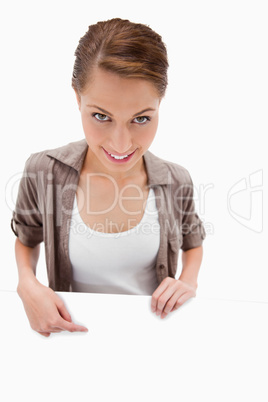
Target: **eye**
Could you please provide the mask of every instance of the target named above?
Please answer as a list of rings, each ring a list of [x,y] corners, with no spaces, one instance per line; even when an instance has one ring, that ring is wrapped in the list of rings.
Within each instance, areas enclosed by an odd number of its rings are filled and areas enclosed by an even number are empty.
[[[136,123],[140,124],[144,124],[152,119],[148,116],[139,116],[134,119],[135,121],[136,119]]]
[[[107,121],[109,119],[107,115],[99,113],[95,113],[91,116],[95,117],[98,121]]]

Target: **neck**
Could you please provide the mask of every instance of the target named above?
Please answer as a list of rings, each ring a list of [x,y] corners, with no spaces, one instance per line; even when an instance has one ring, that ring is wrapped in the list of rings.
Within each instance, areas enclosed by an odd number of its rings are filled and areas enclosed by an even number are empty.
[[[88,149],[87,154],[84,162],[83,171],[87,173],[91,173],[95,174],[106,175],[113,178],[116,181],[118,185],[125,185],[129,183],[140,182],[147,182],[147,175],[143,157],[140,158],[137,162],[131,169],[123,171],[118,170],[113,171],[108,169],[102,164],[100,162],[89,148]]]

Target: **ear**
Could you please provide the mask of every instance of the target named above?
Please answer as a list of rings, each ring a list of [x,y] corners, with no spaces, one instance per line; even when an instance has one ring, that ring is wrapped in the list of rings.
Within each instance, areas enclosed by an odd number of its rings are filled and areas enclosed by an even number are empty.
[[[81,110],[81,98],[77,91],[75,89],[75,93],[78,105],[80,112]]]

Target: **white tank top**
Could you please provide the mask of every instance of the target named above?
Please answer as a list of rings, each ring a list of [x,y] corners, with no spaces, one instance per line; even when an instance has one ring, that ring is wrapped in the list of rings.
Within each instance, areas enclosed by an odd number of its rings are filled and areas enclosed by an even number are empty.
[[[116,233],[105,233],[91,229],[83,221],[78,210],[77,201],[75,196],[72,214],[69,239],[69,255],[73,271],[72,288],[73,292],[106,293],[110,293],[140,295],[151,295],[158,286],[155,267],[160,241],[160,227],[158,219],[158,212],[156,207],[154,190],[151,188],[148,195],[144,215],[138,225],[127,231]]]

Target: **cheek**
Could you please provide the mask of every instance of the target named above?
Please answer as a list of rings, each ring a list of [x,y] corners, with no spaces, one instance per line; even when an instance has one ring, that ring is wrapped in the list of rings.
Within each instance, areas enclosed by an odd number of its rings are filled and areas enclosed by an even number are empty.
[[[87,117],[88,118],[82,118],[82,124],[85,136],[88,141],[92,143],[98,143],[103,137],[103,135],[100,129]]]
[[[140,133],[139,137],[139,141],[140,143],[145,145],[150,144],[153,140],[156,134],[157,128],[157,122],[156,124],[149,125],[147,129]]]

